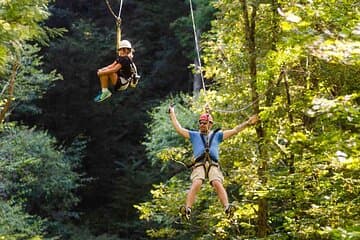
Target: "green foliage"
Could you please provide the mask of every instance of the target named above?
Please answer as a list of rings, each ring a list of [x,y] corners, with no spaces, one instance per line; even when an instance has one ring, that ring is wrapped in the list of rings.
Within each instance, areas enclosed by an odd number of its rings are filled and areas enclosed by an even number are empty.
[[[205,184],[200,193],[193,209],[193,217],[191,225],[187,224],[182,224],[178,212],[179,207],[183,205],[185,201],[186,191],[189,186],[189,178],[190,170],[183,171],[159,184],[155,185],[151,192],[152,196],[152,201],[142,203],[134,206],[140,211],[140,219],[147,221],[150,227],[147,232],[150,237],[157,239],[161,238],[168,239],[185,239],[189,238],[204,239],[225,239],[232,234],[235,234],[236,229],[229,220],[225,219],[225,215],[213,189],[210,185]],[[144,143],[148,151],[148,156],[156,162],[162,161],[167,167],[169,164],[169,160],[188,164],[191,157],[191,147],[188,141],[184,142],[183,138],[179,137],[171,125],[166,112],[169,105],[169,101],[165,101],[151,111],[152,121],[149,125],[149,133]],[[198,102],[192,106],[188,103],[183,103],[185,96],[179,96],[174,100],[178,121],[186,128],[195,129],[197,116],[192,110],[199,109]],[[223,143],[221,153],[225,155],[221,160],[225,170],[231,177],[238,176],[239,172],[229,170],[235,160],[236,156],[232,155],[235,147],[238,143],[238,137],[234,141]],[[240,213],[244,219],[255,218],[255,213],[253,209],[255,205],[245,201],[241,208],[244,210]],[[232,195],[238,195],[235,184],[229,181],[228,186]],[[248,232],[253,231],[253,227],[246,226]],[[243,144],[243,148],[247,149],[249,145]],[[240,227],[240,223],[236,223],[236,226]],[[241,226],[246,225],[241,222]]]
[[[148,121],[147,110],[168,94],[170,89],[185,89],[189,86],[182,76],[187,76],[187,61],[181,53],[181,47],[168,25],[185,12],[185,4],[181,1],[168,0],[155,2],[143,1],[124,1],[124,8],[122,12],[122,37],[131,41],[136,51],[134,57],[142,78],[137,88],[115,94],[109,101],[99,105],[93,103],[92,99],[99,90],[99,81],[96,74],[96,69],[115,61],[115,23],[104,2],[95,5],[90,1],[80,1],[56,1],[54,17],[49,19],[50,25],[67,26],[69,31],[63,38],[51,42],[50,48],[46,50],[46,67],[49,71],[55,67],[64,76],[64,81],[56,83],[56,87],[51,89],[41,103],[44,112],[33,121],[46,128],[58,138],[67,142],[80,133],[84,133],[91,138],[84,163],[88,175],[94,178],[93,182],[85,186],[80,192],[83,200],[80,207],[83,211],[80,222],[88,225],[92,233],[99,234],[104,232],[130,239],[138,239],[145,234],[145,226],[138,219],[136,211],[132,206],[146,198],[153,182],[157,182],[165,175],[160,175],[158,169],[150,164],[144,153],[144,146],[139,144],[145,133],[144,123]],[[117,3],[110,1],[115,10]]]
[[[340,58],[333,64],[334,59],[308,57],[321,33],[310,30],[309,25],[316,25],[315,18],[301,16],[305,20],[298,24],[285,17],[280,24],[283,30],[277,37],[276,50],[264,51],[272,48],[262,46],[266,41],[261,33],[263,28],[262,17],[257,22],[259,30],[257,37],[262,55],[258,54],[257,83],[260,94],[261,118],[267,133],[265,150],[268,156],[268,181],[266,185],[257,185],[256,168],[247,164],[234,163],[244,169],[241,183],[245,183],[245,197],[255,200],[261,189],[270,202],[270,221],[278,233],[284,229],[293,233],[295,238],[328,238],[329,234],[320,231],[330,226],[341,225],[346,228],[351,228],[358,219],[352,214],[347,215],[345,210],[338,206],[351,206],[359,200],[345,193],[341,186],[348,181],[353,182],[356,175],[350,173],[350,179],[338,178],[347,171],[343,167],[332,169],[334,156],[345,154],[352,166],[358,157],[357,142],[358,127],[356,123],[358,116],[357,95],[344,97],[340,96],[357,92],[359,88],[355,83],[358,72],[355,66],[347,66],[357,63]],[[224,19],[220,19],[214,24],[216,37],[210,36],[208,54],[205,58],[208,62],[207,68],[209,76],[213,74],[221,84],[217,96],[219,104],[236,102],[232,94],[246,93],[247,74],[234,71],[237,69],[247,69],[246,54],[241,53],[241,48],[230,48],[234,46],[245,46],[240,28],[226,28],[226,26],[235,26],[236,17],[242,14],[226,15],[231,4],[220,1],[217,5],[224,9]],[[323,178],[313,177],[314,172],[320,171],[319,168],[324,169],[330,168],[332,173],[339,172],[333,176],[338,180],[329,178],[326,170]],[[325,201],[331,191],[347,195],[329,203]],[[266,22],[266,9],[271,10],[267,5],[259,6],[259,13]],[[344,147],[338,143],[351,142],[351,151],[355,158],[343,149]],[[318,12],[320,0],[315,6],[308,4],[304,13],[310,14],[313,7]],[[322,117],[311,118],[304,112],[312,113],[324,111]],[[325,11],[321,13],[330,17],[333,10],[324,2]],[[224,60],[219,63],[216,54],[224,54]],[[353,21],[352,17],[343,15],[342,21]],[[313,188],[308,186],[315,178],[317,187]],[[251,158],[251,154],[240,151],[232,154],[244,154]],[[285,79],[280,76],[284,68],[287,74]],[[352,58],[357,55],[349,46]],[[249,163],[258,165],[262,162],[257,160]],[[343,219],[353,219],[344,224]],[[322,196],[320,188],[326,192]],[[315,223],[314,219],[324,219]],[[224,52],[219,46],[226,47]],[[331,99],[339,95],[338,100]],[[341,19],[334,18],[334,23]],[[285,86],[280,81],[287,81]],[[233,35],[227,34],[227,31],[231,31]],[[275,238],[282,234],[274,234]],[[278,214],[276,209],[281,209]]]
[[[25,43],[32,41],[36,41],[42,44],[47,44],[51,37],[59,36],[63,33],[63,29],[50,29],[41,24],[50,16],[47,6],[49,0],[40,1],[17,0],[13,1],[1,1],[0,4],[1,9],[0,14],[0,79],[8,79],[8,81],[0,81],[0,110],[3,110],[3,106],[8,102],[17,99],[29,101],[37,98],[37,95],[42,95],[45,88],[49,87],[49,81],[61,79],[61,77],[53,71],[49,74],[45,74],[39,69],[42,65],[41,58],[37,55],[40,50],[38,46],[31,46]],[[14,96],[8,96],[8,89],[13,87],[10,81],[10,75],[14,74],[12,65],[18,63],[21,68],[15,77]],[[37,112],[40,110],[33,105],[23,105],[23,111]]]
[[[188,179],[190,174],[188,171],[177,175],[166,181],[166,183],[161,183],[155,186],[151,192],[153,201],[144,203],[134,206],[141,212],[140,219],[149,223],[149,229],[147,232],[150,237],[156,239],[215,239],[219,238],[223,235],[228,235],[223,232],[231,231],[230,222],[223,219],[224,215],[223,210],[217,200],[212,188],[208,185],[204,186],[197,199],[197,202],[192,211],[192,219],[191,223],[182,222],[178,213],[180,206],[184,205],[186,193],[186,191],[190,184]]]
[[[100,234],[96,237],[89,228],[85,226],[76,226],[72,224],[66,223],[65,223],[58,228],[62,232],[58,234],[61,235],[61,239],[77,240],[81,240],[85,239],[90,240],[121,240],[117,236],[105,233],[104,234]]]
[[[221,163],[226,174],[226,186],[231,199],[236,201],[238,209],[232,222],[225,220],[211,188],[203,189],[197,200],[191,227],[167,223],[174,221],[178,202],[172,198],[184,190],[185,180],[179,175],[162,184],[154,186],[153,200],[137,206],[143,219],[159,226],[148,231],[149,236],[156,238],[186,239],[190,236],[197,239],[255,239],[258,233],[260,199],[265,200],[267,221],[271,229],[266,239],[356,239],[359,235],[359,155],[360,151],[359,126],[359,56],[356,32],[359,16],[355,1],[345,1],[339,5],[327,1],[297,2],[280,1],[278,6],[260,2],[249,2],[248,13],[255,9],[257,14],[255,40],[257,44],[255,54],[248,51],[248,40],[244,31],[243,2],[223,0],[213,3],[217,10],[217,19],[212,22],[212,29],[207,35],[203,57],[207,77],[216,81],[212,91],[206,91],[194,105],[198,108],[207,101],[214,110],[215,121],[222,122],[223,128],[231,127],[250,114],[255,103],[260,107],[261,126],[266,134],[258,140],[250,129],[222,144]],[[250,59],[256,55],[256,86],[259,96],[255,101],[251,97]]]
[[[271,194],[277,201],[281,199],[286,214],[275,211],[273,220],[278,221],[280,215],[284,215],[284,227],[289,231],[294,231],[293,236],[297,238],[313,238],[326,239],[332,236],[336,239],[343,239],[347,236],[358,233],[346,230],[356,228],[359,214],[356,206],[359,202],[358,194],[360,190],[358,184],[359,170],[358,166],[359,158],[359,141],[358,132],[359,128],[353,120],[358,119],[360,113],[358,107],[353,101],[358,98],[358,94],[334,100],[314,99],[313,105],[310,112],[316,121],[311,129],[303,133],[301,138],[295,137],[300,134],[293,135],[294,139],[290,139],[287,154],[295,153],[295,166],[296,172],[284,178],[282,171],[286,170],[278,164],[273,165],[277,171],[272,172],[273,176],[271,182],[272,186],[278,186]],[[344,228],[342,237],[335,237],[336,228]],[[284,156],[283,161],[289,161],[288,157]],[[286,184],[290,184],[291,188],[287,190]],[[288,198],[284,201],[284,194]]]
[[[16,103],[17,113],[41,114],[41,110],[33,102],[34,100],[41,99],[47,89],[48,89],[52,86],[54,81],[60,80],[63,78],[54,70],[46,74],[42,69],[43,65],[42,57],[39,56],[40,48],[36,45],[25,44],[22,48],[20,66],[17,72],[14,87],[14,95],[13,97]],[[7,91],[6,91],[9,84],[8,81],[0,81],[0,89],[4,89],[0,96],[1,100],[8,98]],[[11,73],[9,69],[1,76],[5,79],[9,79]],[[3,105],[0,101],[0,110]],[[9,65],[6,68],[11,69]]]
[[[16,77],[15,92],[15,99],[26,102],[28,106],[28,104],[35,99],[41,99],[46,90],[53,86],[53,82],[58,80],[62,80],[62,76],[54,70],[46,74],[42,69],[43,65],[43,57],[39,56],[40,48],[39,46],[26,44],[23,49],[22,57],[20,63],[20,68],[18,72]]]
[[[30,216],[29,214],[25,213],[21,206],[15,204],[10,202],[6,202],[0,199],[0,239],[12,240],[27,239],[37,240],[44,239],[40,235],[44,235],[44,221],[35,216]]]
[[[48,4],[49,0],[16,0],[12,1],[1,1],[0,4],[1,11],[0,12],[0,71],[5,70],[4,65],[14,54],[14,49],[20,49],[25,41],[36,40],[45,44],[45,43],[49,41],[49,36],[56,36],[60,34],[62,30],[52,30],[41,25],[41,23],[49,17]]]
[[[148,126],[149,130],[145,138],[144,144],[149,158],[153,164],[159,163],[159,161],[166,166],[166,161],[173,160],[179,162],[183,162],[186,157],[190,159],[191,156],[187,153],[190,146],[189,144],[183,147],[179,147],[185,145],[185,140],[179,137],[177,133],[173,130],[171,121],[169,121],[168,110],[170,104],[174,104],[178,118],[184,127],[190,129],[195,129],[196,125],[195,114],[189,110],[189,99],[184,95],[179,95],[173,99],[169,99],[153,109],[149,114],[152,118],[152,122]]]
[[[80,161],[87,142],[81,138],[74,140],[73,144],[67,148],[57,147],[55,139],[44,132],[22,126],[17,126],[13,123],[4,124],[0,137],[1,141],[0,148],[0,184],[1,201],[0,236],[5,236],[5,239],[43,239],[35,236],[54,236],[63,234],[62,222],[66,222],[70,219],[78,217],[78,213],[73,210],[79,201],[79,198],[75,195],[75,191],[81,186],[82,182],[86,180],[81,174],[75,172],[80,166]],[[44,221],[45,217],[48,221]]]
[[[307,44],[307,50],[313,55],[330,63],[341,63],[349,65],[359,64],[360,56],[359,50],[360,46],[358,42],[359,35],[356,31],[357,26],[360,19],[358,7],[354,1],[344,1],[331,4],[324,1],[318,1],[306,4],[292,4],[285,1],[281,3],[284,11],[280,25],[283,31],[285,37],[283,38],[289,45],[289,41],[295,44]],[[298,21],[291,21],[289,15],[298,17]]]
[[[0,153],[1,178],[1,182],[4,188],[4,192],[8,199],[12,199],[17,202],[23,202],[28,212],[36,213],[41,216],[46,217],[62,219],[75,215],[70,211],[79,199],[74,195],[74,191],[79,187],[80,179],[80,175],[73,171],[77,166],[79,159],[75,159],[77,155],[72,156],[68,155],[64,149],[56,149],[56,141],[46,133],[37,131],[23,127],[19,127],[7,125],[1,135]],[[81,150],[81,147],[75,147],[76,151]]]
[[[184,50],[184,55],[188,57],[190,61],[196,56],[195,49],[194,34],[193,25],[189,3],[189,1],[186,1],[188,6],[187,5],[189,14],[185,17],[180,17],[170,24],[170,28],[174,30],[175,34],[181,45]],[[201,33],[210,30],[210,21],[213,17],[215,10],[211,5],[209,0],[193,0],[192,3],[193,7],[195,30],[198,31],[197,34],[201,34]],[[199,40],[200,40],[200,36],[197,36]]]
[[[48,226],[53,226],[56,221],[63,221],[72,217],[76,217],[77,213],[72,211],[79,200],[74,191],[80,186],[81,174],[75,172],[79,165],[85,143],[83,140],[75,141],[73,146],[66,149],[56,146],[56,140],[45,132],[39,131],[11,123],[1,124],[0,140],[0,191],[1,195],[0,206],[0,239],[43,239],[43,236],[50,234]],[[25,112],[29,114],[40,113],[40,109],[33,104],[34,100],[40,99],[55,80],[63,79],[54,71],[45,74],[42,69],[43,65],[42,57],[39,56],[40,48],[36,45],[26,44],[31,41],[36,41],[42,44],[48,43],[51,37],[59,36],[63,30],[44,27],[41,23],[50,16],[47,7],[48,1],[20,1],[0,1],[0,65],[1,79],[5,80],[0,82],[0,111],[6,102],[16,100],[7,113],[12,113],[16,106],[17,114]],[[9,81],[13,62],[18,62],[20,66],[17,70],[13,86]],[[14,86],[13,94],[9,96],[7,90]],[[42,220],[46,218],[50,221]]]

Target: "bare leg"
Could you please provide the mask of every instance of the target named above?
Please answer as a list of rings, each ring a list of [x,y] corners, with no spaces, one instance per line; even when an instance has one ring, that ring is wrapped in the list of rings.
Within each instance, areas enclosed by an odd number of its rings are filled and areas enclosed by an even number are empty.
[[[217,193],[219,199],[224,207],[227,207],[229,203],[228,202],[228,196],[226,191],[222,184],[219,180],[213,180],[211,183]]]
[[[107,88],[108,88],[109,84],[108,82],[109,76],[107,75],[99,75],[100,83],[102,89]]]
[[[195,201],[196,195],[199,191],[201,187],[203,181],[200,179],[195,179],[192,183],[192,184],[189,191],[187,195],[186,202],[186,207],[187,207],[191,208]]]
[[[108,74],[98,73],[98,78],[99,76],[101,88],[108,88],[109,86],[109,78],[111,82],[111,83],[113,86],[117,83],[118,79],[118,77],[117,73],[112,73]]]
[[[115,86],[118,80],[118,76],[117,73],[113,73],[109,74],[110,79],[113,86]]]

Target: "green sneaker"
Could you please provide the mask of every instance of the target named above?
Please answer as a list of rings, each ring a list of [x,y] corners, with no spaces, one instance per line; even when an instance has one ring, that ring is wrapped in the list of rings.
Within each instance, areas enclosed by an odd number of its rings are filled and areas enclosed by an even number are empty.
[[[94,99],[95,102],[101,102],[105,100],[110,97],[111,97],[112,93],[109,91],[103,91],[105,92],[100,92]]]

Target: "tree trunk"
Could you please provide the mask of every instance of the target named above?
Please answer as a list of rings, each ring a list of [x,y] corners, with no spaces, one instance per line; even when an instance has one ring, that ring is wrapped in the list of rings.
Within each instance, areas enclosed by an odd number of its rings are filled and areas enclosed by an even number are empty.
[[[13,97],[14,87],[16,75],[17,70],[19,66],[19,64],[17,61],[13,66],[12,72],[9,83],[8,90],[8,95],[6,99],[5,104],[3,108],[0,113],[0,124],[3,122],[10,107]]]
[[[249,16],[247,1],[245,0],[243,2],[243,16],[245,28],[245,32],[248,55],[249,55],[249,65],[250,79],[251,95],[253,106],[253,110],[256,115],[260,112],[259,103],[259,96],[257,88],[257,61],[255,31],[256,22],[257,6],[252,4],[252,9],[250,17]],[[261,125],[257,125],[256,130],[259,141],[259,157],[260,161],[257,173],[262,185],[266,188],[267,181],[266,172],[267,166],[266,155],[264,149],[263,150],[265,132]],[[258,210],[257,229],[257,233],[258,237],[265,237],[269,231],[269,227],[267,223],[268,208],[267,199],[264,197],[260,197],[258,201]]]
[[[294,119],[293,115],[291,111],[291,98],[288,81],[287,77],[287,73],[285,71],[284,80],[285,88],[286,92],[287,104],[288,119],[290,124],[291,132],[295,132],[294,124]],[[295,167],[294,165],[295,157],[293,153],[291,153],[289,158],[288,159],[287,164],[289,168],[289,174],[291,174],[295,173]],[[293,187],[295,184],[293,181],[292,183]]]
[[[276,44],[278,39],[279,31],[280,31],[279,24],[280,20],[279,19],[279,15],[277,9],[279,8],[279,4],[277,0],[271,0],[272,17],[271,22],[271,40],[272,38],[271,45],[272,43],[271,48],[274,51],[276,51]]]

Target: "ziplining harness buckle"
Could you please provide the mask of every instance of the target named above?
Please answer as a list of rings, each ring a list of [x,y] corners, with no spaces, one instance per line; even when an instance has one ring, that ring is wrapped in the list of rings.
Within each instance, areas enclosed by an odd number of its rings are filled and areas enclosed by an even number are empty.
[[[214,161],[210,158],[210,156],[208,152],[205,152],[205,153],[196,159],[194,164],[193,169],[194,169],[201,166],[204,168],[205,173],[205,177],[208,178],[208,175],[211,167],[217,167],[219,168],[220,166],[218,162]]]

